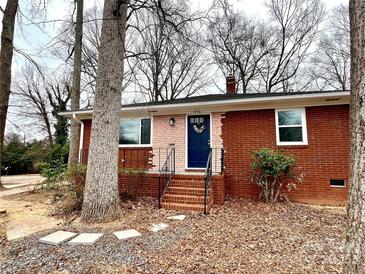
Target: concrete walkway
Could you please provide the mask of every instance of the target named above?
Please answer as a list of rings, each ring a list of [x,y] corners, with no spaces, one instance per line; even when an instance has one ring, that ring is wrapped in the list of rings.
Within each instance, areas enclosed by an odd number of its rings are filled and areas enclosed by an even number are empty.
[[[0,198],[5,197],[12,195],[30,191],[34,190],[35,186],[43,182],[43,178],[38,174],[32,174],[30,175],[22,175],[6,176],[2,176],[1,178],[2,182],[6,189],[7,190],[0,191]]]
[[[7,212],[7,221],[5,225],[6,236],[8,240],[12,240],[28,236],[41,231],[55,228],[62,224],[61,220],[49,216],[48,208],[44,205],[40,204],[36,204],[28,201],[10,200],[0,198],[0,209],[5,209]]]
[[[13,195],[31,191],[44,180],[41,176],[36,174],[37,175],[26,175],[6,176],[0,177],[7,190],[0,191],[0,210],[6,210],[7,214],[7,217],[5,226],[6,236],[8,240],[12,240],[24,237],[43,230],[53,229],[63,222],[55,218],[49,216],[49,208],[45,204],[34,202],[8,198],[6,197]]]

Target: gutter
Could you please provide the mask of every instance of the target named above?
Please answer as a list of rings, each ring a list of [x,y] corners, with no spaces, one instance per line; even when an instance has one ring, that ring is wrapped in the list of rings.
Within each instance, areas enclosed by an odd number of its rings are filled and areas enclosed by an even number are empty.
[[[81,120],[77,118],[76,113],[72,113],[72,120],[76,121],[77,122],[81,125],[80,129],[80,133],[79,148],[79,155],[78,159],[80,165],[82,158],[83,141],[84,137],[84,122]],[[61,116],[61,113],[60,114]]]

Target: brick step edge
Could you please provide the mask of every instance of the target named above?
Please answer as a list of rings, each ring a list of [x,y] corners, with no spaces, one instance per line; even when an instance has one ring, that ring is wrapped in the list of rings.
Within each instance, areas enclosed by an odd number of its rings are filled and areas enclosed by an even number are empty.
[[[174,194],[189,195],[200,196],[204,196],[205,192],[205,188],[199,188],[183,187],[169,186],[166,192],[166,194]],[[209,190],[209,194],[211,191],[212,190]]]
[[[169,194],[165,194],[162,201],[165,202],[183,203],[184,204],[188,203],[195,204],[204,204],[204,196],[197,196],[181,195]],[[208,203],[211,202],[212,198],[212,196],[208,196]]]
[[[192,211],[203,212],[204,210],[204,205],[198,204],[185,204],[169,202],[162,202],[161,205],[162,208],[171,210],[175,210],[180,211],[178,210],[185,211]],[[209,212],[212,206],[212,203],[208,203],[207,206],[207,211]]]
[[[178,187],[195,188],[205,188],[205,184],[204,181],[170,181],[169,186],[174,187]]]
[[[204,174],[199,175],[193,174],[195,175],[179,174],[175,174],[172,176],[172,180],[204,180]]]

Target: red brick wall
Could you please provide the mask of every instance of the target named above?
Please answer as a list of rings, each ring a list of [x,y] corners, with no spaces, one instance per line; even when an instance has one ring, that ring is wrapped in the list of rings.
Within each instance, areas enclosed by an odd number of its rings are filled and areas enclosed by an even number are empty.
[[[119,147],[119,167],[122,168],[148,169],[152,169],[152,148],[150,147],[123,148]],[[83,142],[82,159],[82,163],[86,164],[87,162],[88,150],[90,145],[91,125],[91,120],[84,120],[84,131]]]
[[[297,167],[303,171],[305,175],[304,183],[295,190],[289,193],[289,198],[294,201],[325,204],[346,204],[348,187],[342,188],[330,187],[329,179],[343,179],[348,180],[349,166],[349,105],[335,106],[311,107],[306,108],[308,142],[308,146],[284,146],[280,147],[276,145],[275,118],[275,109],[233,112],[228,112],[222,120],[223,125],[222,132],[225,152],[225,183],[226,195],[253,198],[258,197],[259,189],[254,185],[250,184],[248,179],[250,170],[249,166],[252,160],[252,151],[265,147],[276,149],[283,148],[286,152],[295,156],[297,160]]]
[[[213,203],[218,205],[222,205],[224,204],[225,196],[225,184],[224,177],[220,175],[213,175],[212,177],[212,181],[213,199]]]
[[[139,174],[141,175],[136,174],[126,173],[119,173],[119,186],[121,193],[126,192],[131,193],[137,196],[142,196],[149,197],[158,198],[158,174],[147,173]]]
[[[118,176],[120,192],[126,192],[131,193],[137,196],[142,196],[158,198],[158,174],[148,173],[135,173],[128,171],[122,172],[122,169]],[[152,148],[119,148],[119,167],[130,167],[137,168],[142,167],[146,164],[142,159],[148,156],[152,157]],[[224,181],[222,176],[213,176],[212,181],[214,200],[214,204],[224,204]],[[91,124],[91,120],[84,120],[84,142],[83,146],[84,150],[84,159],[87,159],[87,153],[90,143]],[[153,167],[151,161],[148,164],[149,167]],[[202,177],[198,175],[197,179],[202,179]],[[179,177],[179,175],[174,175],[175,177]]]

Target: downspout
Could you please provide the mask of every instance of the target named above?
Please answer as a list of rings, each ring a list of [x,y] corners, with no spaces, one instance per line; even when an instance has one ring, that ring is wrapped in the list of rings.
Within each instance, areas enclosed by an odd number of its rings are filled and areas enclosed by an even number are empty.
[[[78,161],[80,165],[82,158],[83,141],[84,137],[84,122],[82,120],[78,119],[75,113],[72,115],[72,119],[77,122],[81,125],[80,131],[79,150],[79,157]]]

